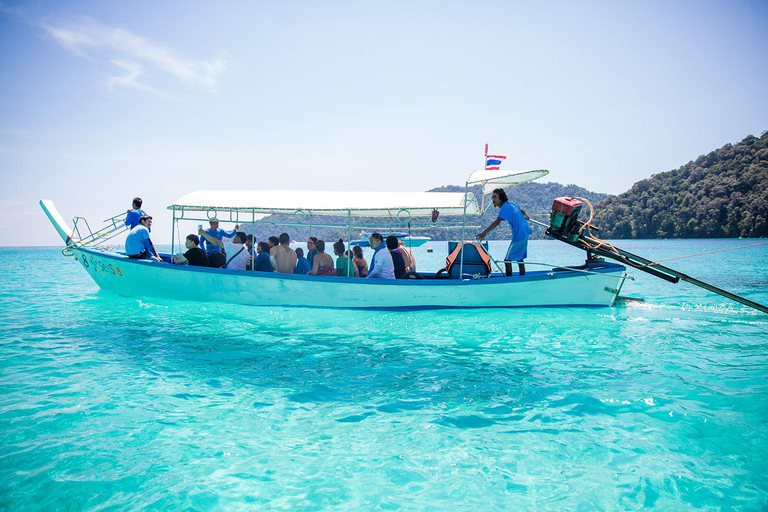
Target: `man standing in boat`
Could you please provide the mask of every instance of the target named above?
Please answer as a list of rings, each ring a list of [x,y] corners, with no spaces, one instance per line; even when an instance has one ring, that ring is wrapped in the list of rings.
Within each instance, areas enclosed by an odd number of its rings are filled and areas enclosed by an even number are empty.
[[[207,231],[200,229],[199,234],[205,238],[209,245],[215,245],[224,249],[227,256],[223,267],[230,270],[246,270],[247,265],[251,259],[251,255],[249,254],[245,245],[246,239],[246,234],[238,230],[234,235],[233,242],[224,242],[209,235]]]
[[[508,200],[507,196],[503,189],[499,188],[493,190],[492,199],[494,206],[500,208],[498,216],[487,228],[475,237],[479,240],[483,240],[487,234],[498,226],[502,220],[506,220],[509,224],[512,232],[510,244],[505,259],[506,276],[512,276],[512,261],[516,261],[518,264],[520,275],[525,275],[525,269],[523,261],[527,256],[527,250],[528,238],[531,232],[527,222],[529,216],[517,205]]]
[[[200,240],[201,244],[201,248],[205,249],[211,266],[214,267],[222,267],[226,266],[227,258],[222,252],[223,244],[217,244],[213,242],[206,243],[210,237],[221,242],[225,238],[233,238],[239,229],[239,224],[236,224],[234,230],[228,231],[219,228],[219,223],[218,219],[214,218],[209,220],[210,228],[203,232],[209,236],[203,236]]]

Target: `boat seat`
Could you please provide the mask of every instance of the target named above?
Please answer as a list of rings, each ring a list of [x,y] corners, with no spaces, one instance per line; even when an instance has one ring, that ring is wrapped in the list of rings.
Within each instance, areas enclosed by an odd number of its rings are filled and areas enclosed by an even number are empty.
[[[478,275],[485,277],[489,276],[491,272],[491,259],[487,252],[487,242],[472,242],[466,241],[464,244],[464,249],[463,274]],[[461,252],[458,241],[449,241],[448,246],[449,255],[446,259],[446,271],[451,279],[457,279],[461,277]]]

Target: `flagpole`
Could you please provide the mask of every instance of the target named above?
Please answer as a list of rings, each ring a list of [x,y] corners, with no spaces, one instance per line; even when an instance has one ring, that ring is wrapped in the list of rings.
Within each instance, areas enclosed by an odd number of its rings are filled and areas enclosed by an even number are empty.
[[[482,169],[486,171],[487,163],[488,147],[488,143],[486,143],[485,146],[485,155]],[[483,185],[481,185],[481,191],[480,189],[481,197],[481,216],[484,212],[484,196]]]

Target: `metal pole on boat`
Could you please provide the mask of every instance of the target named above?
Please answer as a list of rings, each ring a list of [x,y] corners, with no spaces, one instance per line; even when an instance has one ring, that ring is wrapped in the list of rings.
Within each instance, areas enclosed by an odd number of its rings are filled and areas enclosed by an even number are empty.
[[[463,251],[465,238],[466,218],[467,201],[468,191],[468,182],[465,182],[465,193],[463,203],[462,227],[462,231],[460,253],[460,272],[459,279],[463,279],[463,267],[464,255]]]
[[[175,207],[176,206],[172,207],[172,231],[171,258],[171,262],[175,253],[175,247],[174,243],[175,239],[175,226],[176,222],[175,213]]]
[[[255,264],[255,255],[257,251],[255,232],[255,211],[256,210],[252,209],[251,234],[252,238],[251,255],[252,259],[251,264],[251,268],[253,271]]]
[[[347,263],[347,277],[352,277],[353,273],[350,274],[351,265],[353,265],[352,253],[351,246],[351,208],[348,212],[348,218],[347,225],[348,231],[347,256],[349,260]]]
[[[480,214],[483,215],[484,213],[484,187],[485,183],[481,183],[481,201]],[[482,170],[487,168],[488,145],[486,142],[485,147],[485,153]]]

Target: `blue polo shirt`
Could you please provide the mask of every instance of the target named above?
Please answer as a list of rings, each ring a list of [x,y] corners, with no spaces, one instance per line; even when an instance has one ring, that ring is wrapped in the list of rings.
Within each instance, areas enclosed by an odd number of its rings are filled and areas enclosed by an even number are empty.
[[[149,231],[144,225],[138,225],[131,230],[125,241],[125,252],[129,255],[136,255],[141,253],[146,250],[151,255],[155,254],[150,242]]]
[[[140,209],[134,209],[128,212],[127,216],[125,220],[125,224],[129,230],[139,225],[141,216],[147,215],[145,211]]]
[[[307,258],[302,256],[302,257],[297,259],[295,270],[295,274],[305,275],[310,272],[312,267]]]
[[[204,231],[210,236],[220,241],[222,241],[224,237],[229,238],[233,238],[236,232],[234,229],[230,231],[226,231],[220,228],[215,230],[209,229]],[[208,243],[204,237],[200,237],[200,246],[205,249],[208,255],[221,252],[221,248],[217,244]]]
[[[501,205],[498,217],[508,222],[512,232],[511,242],[516,242],[528,239],[531,233],[530,228],[525,218],[522,214],[519,206],[509,201]]]

